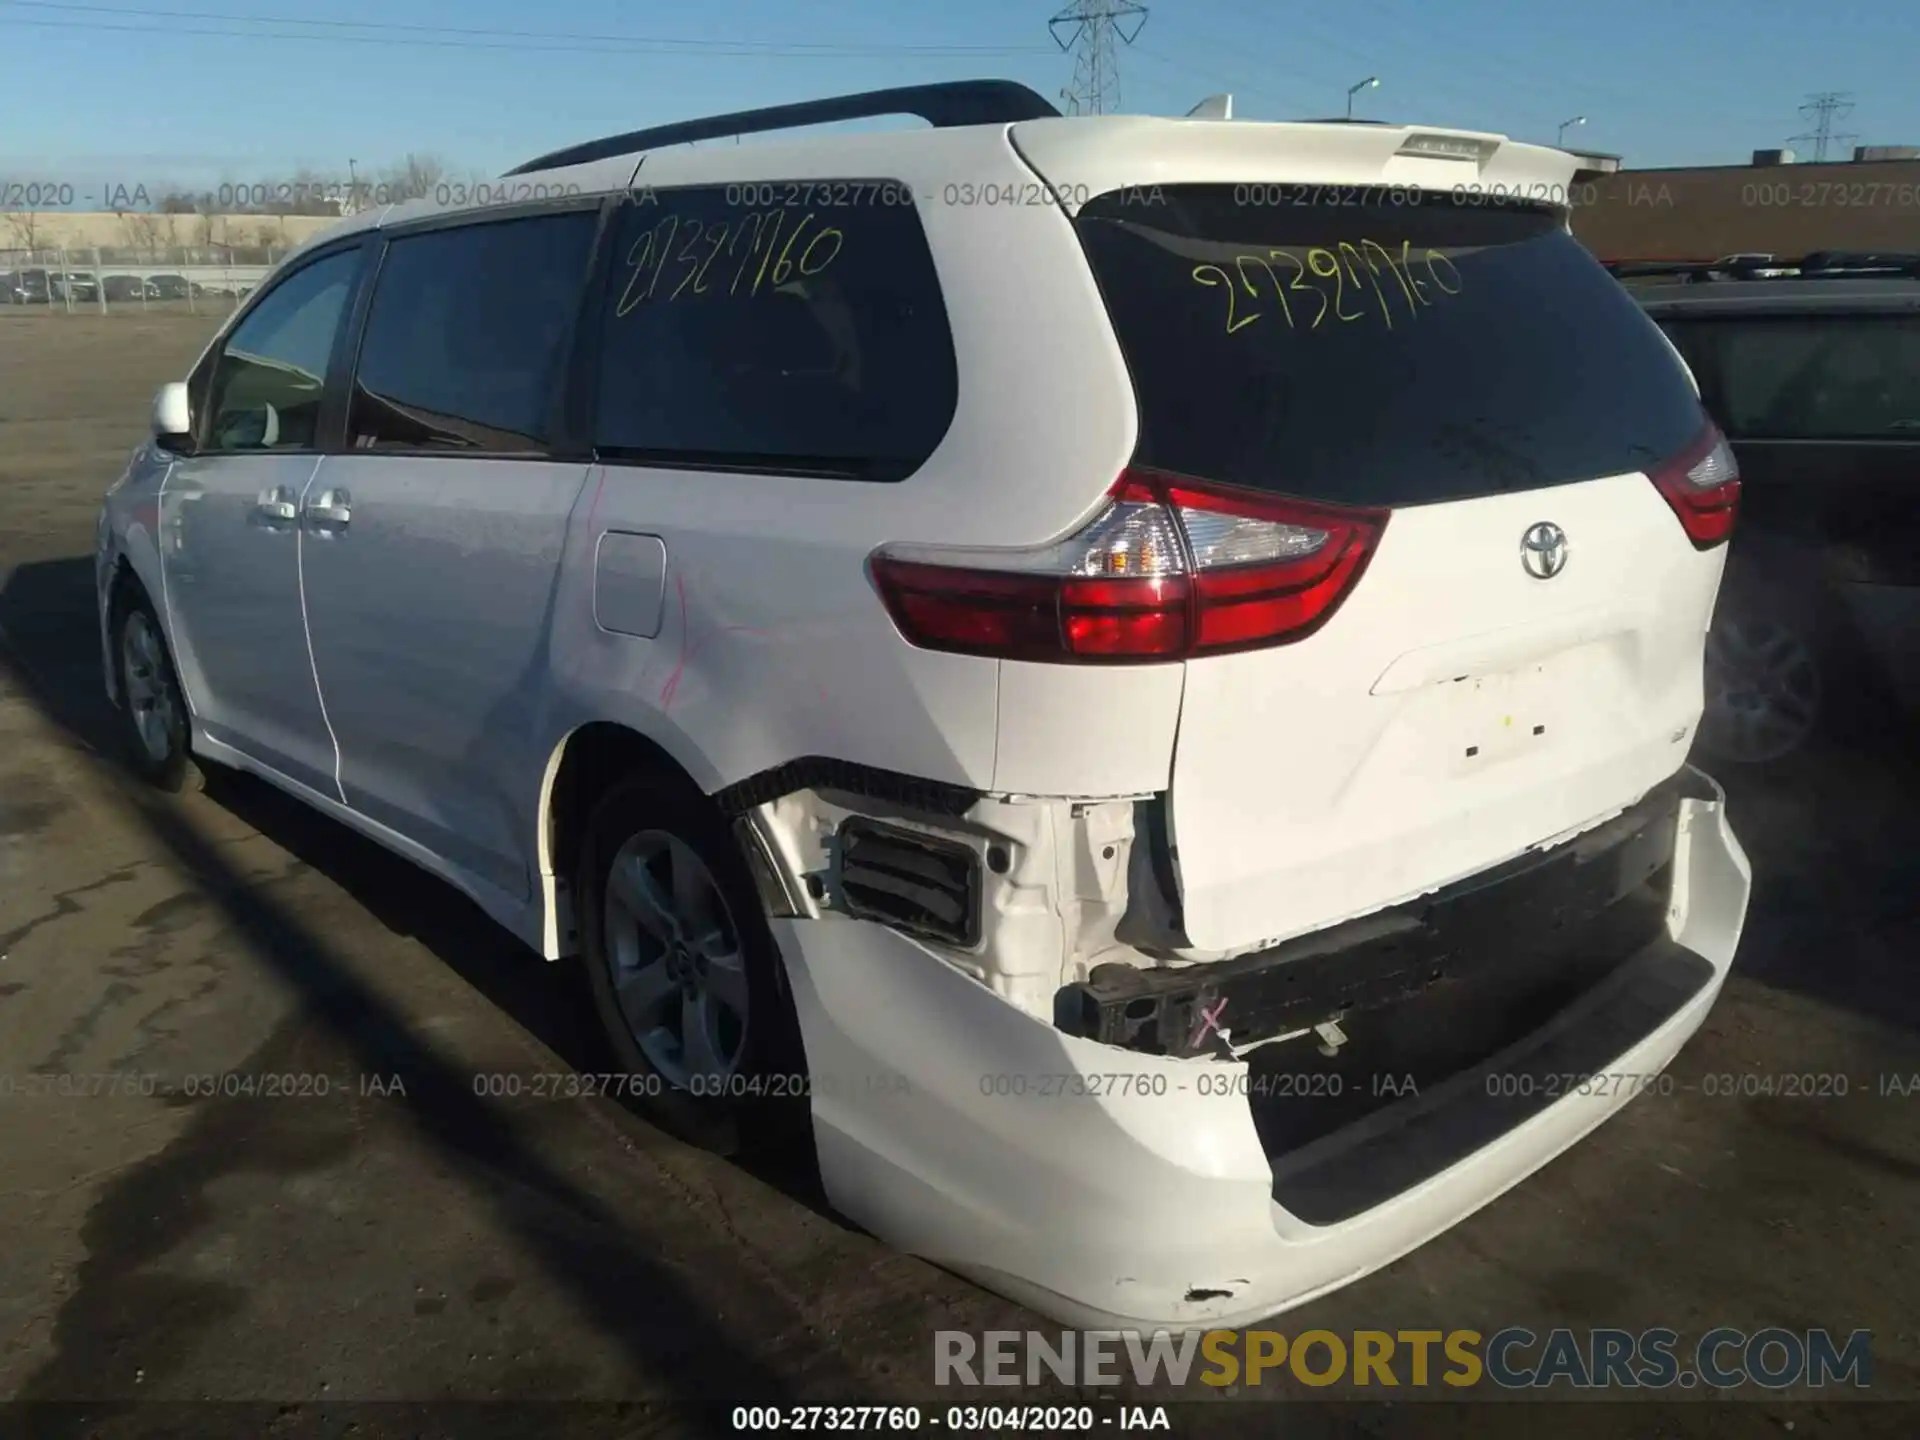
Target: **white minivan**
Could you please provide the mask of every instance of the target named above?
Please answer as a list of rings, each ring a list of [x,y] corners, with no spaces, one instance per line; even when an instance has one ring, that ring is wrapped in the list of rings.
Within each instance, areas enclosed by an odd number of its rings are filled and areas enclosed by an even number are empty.
[[[1571,155],[1486,134],[1390,125],[1064,116],[1020,85],[966,81],[720,117],[577,146],[471,192],[350,217],[285,261],[154,408],[154,432],[104,503],[97,584],[107,680],[141,769],[175,788],[203,761],[253,772],[445,879],[548,959],[580,955],[617,1054],[663,1124],[720,1150],[796,1125],[837,1208],[874,1232],[1069,1323],[1123,1329],[1239,1325],[1340,1286],[1416,1246],[1516,1184],[1646,1087],[1702,1022],[1732,963],[1751,886],[1718,786],[1686,763],[1703,700],[1703,646],[1738,501],[1738,475],[1676,351],[1567,230]],[[681,143],[882,114],[919,115],[929,127],[694,148]]]

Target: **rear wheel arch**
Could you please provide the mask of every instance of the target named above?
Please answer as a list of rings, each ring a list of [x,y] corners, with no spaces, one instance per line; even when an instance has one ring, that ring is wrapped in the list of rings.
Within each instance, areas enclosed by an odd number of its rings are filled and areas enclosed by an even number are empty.
[[[637,775],[661,776],[701,794],[691,775],[663,747],[640,732],[617,722],[595,721],[578,726],[561,741],[549,763],[541,807],[543,819],[538,838],[542,871],[568,881],[579,861],[586,822],[598,798],[619,783]]]
[[[548,765],[540,842],[550,899],[567,896],[565,911],[555,919],[559,950],[588,960],[586,979],[618,1059],[639,1074],[649,1072],[623,1025],[605,966],[606,945],[593,867],[604,881],[604,865],[624,835],[654,826],[685,841],[710,866],[733,910],[756,999],[750,1073],[783,1077],[805,1072],[805,1056],[783,957],[768,928],[750,866],[726,813],[684,767],[656,741],[617,722],[590,722],[567,734]],[[716,1097],[667,1094],[649,1105],[681,1137],[728,1154],[748,1135],[756,1149],[771,1144],[776,1151],[799,1139],[810,1157],[812,1132],[805,1122],[805,1084],[795,1084],[780,1103],[752,1103],[741,1109]]]

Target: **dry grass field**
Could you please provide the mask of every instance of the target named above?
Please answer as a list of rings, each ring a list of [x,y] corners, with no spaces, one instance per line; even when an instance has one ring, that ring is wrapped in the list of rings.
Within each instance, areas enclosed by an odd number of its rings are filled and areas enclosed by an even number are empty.
[[[166,378],[183,378],[223,317],[177,313],[90,315],[45,314],[28,307],[0,307],[0,484],[8,531],[30,533],[89,522],[100,493],[142,437],[154,388]]]

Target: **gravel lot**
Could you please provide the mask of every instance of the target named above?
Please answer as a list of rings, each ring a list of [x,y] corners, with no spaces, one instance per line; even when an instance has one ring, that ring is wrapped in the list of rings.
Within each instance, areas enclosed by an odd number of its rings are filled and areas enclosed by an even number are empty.
[[[931,1385],[933,1329],[1038,1329],[1035,1317],[838,1222],[795,1175],[755,1172],[679,1146],[615,1101],[477,1098],[474,1075],[608,1070],[574,967],[537,962],[451,890],[250,779],[216,775],[206,793],[167,800],[142,791],[121,768],[99,675],[88,560],[99,496],[140,434],[154,385],[183,374],[211,328],[206,317],[0,313],[0,1071],[14,1078],[0,1101],[0,1396],[85,1407],[10,1411],[56,1433],[206,1432],[374,1434],[455,1413],[350,1409],[358,1401],[621,1401],[627,1409],[542,1409],[542,1430],[679,1434],[739,1398],[949,1404]],[[1756,864],[1756,900],[1734,982],[1675,1070],[1676,1094],[1645,1097],[1516,1191],[1403,1262],[1278,1322],[1286,1329],[1653,1326],[1873,1330],[1875,1397],[1920,1400],[1913,1298],[1920,1290],[1920,1098],[1881,1093],[1881,1076],[1920,1076],[1920,779],[1908,750],[1863,745],[1814,755],[1766,780],[1732,774],[1733,820]],[[1914,1412],[1901,1405],[1763,1398],[1663,1410],[1662,1434],[1911,1434]],[[1290,1407],[1287,1433],[1488,1433],[1485,1412],[1460,1402],[1379,1406]],[[186,1077],[232,1071],[331,1075],[327,1096],[185,1098]],[[1847,1075],[1844,1099],[1708,1095],[1703,1076]],[[1186,1431],[1275,1433],[1280,1417],[1244,1397],[1178,1414]],[[21,1094],[26,1076],[51,1073],[159,1076],[154,1093]],[[1564,1406],[1551,1423],[1568,1434],[1652,1431],[1647,1411],[1604,1402]],[[466,1410],[449,1434],[526,1428],[526,1411]],[[202,1400],[272,1402],[259,1412],[155,1406]]]

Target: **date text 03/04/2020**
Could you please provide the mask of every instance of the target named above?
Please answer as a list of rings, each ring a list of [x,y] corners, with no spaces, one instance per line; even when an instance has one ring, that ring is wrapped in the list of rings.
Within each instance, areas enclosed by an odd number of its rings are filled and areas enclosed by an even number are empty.
[[[1331,1072],[1257,1072],[1196,1066],[1190,1075],[1172,1079],[1166,1071],[1025,1073],[1019,1072],[982,1072],[977,1083],[983,1096],[1023,1099],[1092,1098],[1183,1094],[1228,1099],[1310,1099],[1364,1093],[1380,1097],[1417,1096],[1418,1084],[1410,1073],[1377,1072],[1366,1076],[1349,1076]]]
[[[1085,1405],[964,1405],[924,1410],[918,1406],[850,1405],[735,1406],[730,1420],[734,1431],[938,1431],[957,1435],[1023,1433],[1073,1433],[1112,1430],[1169,1431],[1172,1427],[1165,1406],[1137,1405],[1101,1408]]]
[[[475,1072],[470,1085],[474,1094],[485,1098],[530,1099],[656,1098],[676,1089],[699,1098],[738,1100],[777,1100],[803,1098],[816,1094],[852,1095],[903,1092],[911,1087],[904,1076],[880,1071],[850,1078],[810,1076],[799,1072],[691,1076],[684,1086],[666,1081],[660,1075],[629,1072],[495,1072]]]

